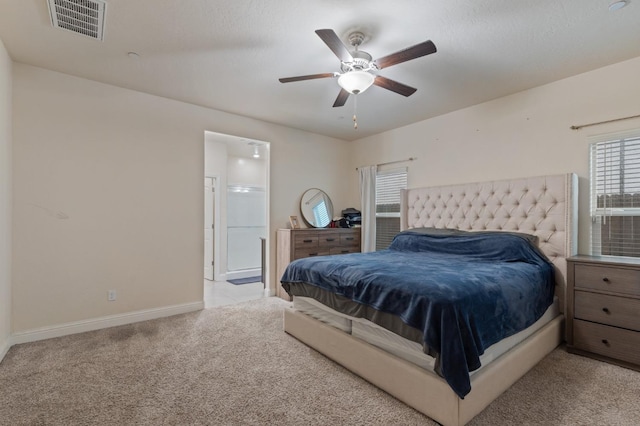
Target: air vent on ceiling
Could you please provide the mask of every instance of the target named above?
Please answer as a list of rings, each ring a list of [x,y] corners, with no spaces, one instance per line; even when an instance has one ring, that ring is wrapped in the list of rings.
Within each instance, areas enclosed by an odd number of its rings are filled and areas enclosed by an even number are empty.
[[[104,24],[106,7],[106,3],[102,0],[48,0],[49,8],[53,26],[59,28],[75,32],[102,41],[104,34]]]

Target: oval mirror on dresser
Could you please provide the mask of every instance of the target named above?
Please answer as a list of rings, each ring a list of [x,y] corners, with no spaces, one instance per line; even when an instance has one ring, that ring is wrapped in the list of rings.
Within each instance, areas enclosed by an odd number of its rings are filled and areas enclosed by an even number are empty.
[[[306,223],[312,227],[321,228],[328,226],[333,218],[333,207],[330,197],[323,191],[316,188],[311,188],[304,192],[301,198],[300,206],[301,214]]]

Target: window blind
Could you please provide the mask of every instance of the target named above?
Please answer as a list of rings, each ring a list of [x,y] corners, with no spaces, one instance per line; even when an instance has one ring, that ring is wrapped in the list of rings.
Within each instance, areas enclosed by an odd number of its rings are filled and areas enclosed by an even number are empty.
[[[592,143],[590,148],[591,194],[591,254],[602,255],[640,257],[640,134],[625,138],[621,138]]]
[[[328,213],[328,209],[324,200],[317,204],[313,208],[313,212],[316,224],[327,224],[331,222],[332,218],[329,217]]]
[[[376,177],[376,250],[387,249],[395,235],[400,231],[400,190],[407,188],[407,168],[402,168],[384,172],[379,172]]]

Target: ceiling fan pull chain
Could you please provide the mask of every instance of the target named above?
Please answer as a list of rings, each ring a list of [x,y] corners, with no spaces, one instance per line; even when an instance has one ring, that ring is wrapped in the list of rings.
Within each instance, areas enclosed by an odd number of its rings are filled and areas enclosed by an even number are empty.
[[[357,118],[357,96],[358,95],[354,96],[354,116],[353,114],[354,129],[356,130],[358,129]]]

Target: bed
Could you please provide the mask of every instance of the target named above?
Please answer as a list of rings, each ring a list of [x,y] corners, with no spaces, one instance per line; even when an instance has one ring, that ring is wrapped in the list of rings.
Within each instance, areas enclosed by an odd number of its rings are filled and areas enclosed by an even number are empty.
[[[523,263],[525,268],[535,264],[534,272],[508,271],[507,281],[529,280],[528,275],[540,275],[532,286],[539,286],[539,293],[526,294],[521,286],[501,303],[500,313],[524,297],[525,303],[510,310],[517,312],[531,308],[534,312],[529,318],[521,319],[518,329],[503,331],[506,323],[494,323],[492,315],[458,316],[459,307],[434,302],[434,296],[407,299],[406,304],[417,304],[420,309],[409,311],[396,292],[387,300],[393,303],[378,303],[385,288],[405,289],[410,278],[387,274],[380,253],[358,254],[293,262],[283,276],[283,286],[293,297],[293,306],[285,310],[284,321],[285,331],[389,393],[444,425],[464,425],[558,345],[563,339],[564,292],[566,281],[566,257],[576,253],[577,179],[574,174],[560,175],[406,190],[401,196],[401,234],[394,241],[401,249],[390,262],[405,262],[407,268],[423,261],[413,259],[416,244],[422,250],[443,250],[469,257],[490,247],[491,256],[469,270],[454,287],[469,285],[467,278],[484,268],[500,263],[504,268]],[[367,284],[350,293],[348,282],[355,273],[351,265],[342,265],[349,259],[379,273],[375,278],[357,276]],[[487,312],[496,312],[496,305],[481,306],[482,292],[468,298],[466,304]],[[329,272],[311,268],[323,263],[333,264]],[[324,288],[314,281],[319,273],[329,284]],[[454,315],[454,328],[438,320]],[[386,287],[375,287],[373,283],[386,280]],[[310,275],[297,275],[307,268]],[[435,275],[437,265],[429,265]],[[541,299],[533,304],[531,297]],[[429,283],[437,286],[438,280]]]

